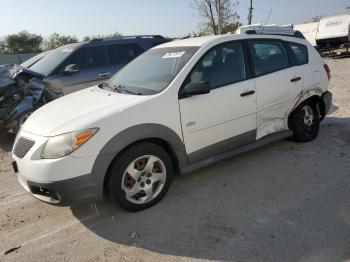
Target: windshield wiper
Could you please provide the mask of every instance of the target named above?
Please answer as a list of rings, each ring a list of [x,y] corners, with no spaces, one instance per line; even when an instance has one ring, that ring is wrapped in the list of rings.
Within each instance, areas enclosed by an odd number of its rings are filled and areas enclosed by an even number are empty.
[[[123,92],[136,95],[141,95],[143,94],[139,92],[135,92],[128,89],[124,86],[120,85],[113,85],[113,87],[117,90],[121,92]]]

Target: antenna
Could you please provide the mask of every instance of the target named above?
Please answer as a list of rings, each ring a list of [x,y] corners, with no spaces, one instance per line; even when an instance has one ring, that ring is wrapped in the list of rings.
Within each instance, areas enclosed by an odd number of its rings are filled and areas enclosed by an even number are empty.
[[[252,13],[253,11],[252,0],[250,0],[250,4],[248,16],[248,25],[251,25],[252,23]]]

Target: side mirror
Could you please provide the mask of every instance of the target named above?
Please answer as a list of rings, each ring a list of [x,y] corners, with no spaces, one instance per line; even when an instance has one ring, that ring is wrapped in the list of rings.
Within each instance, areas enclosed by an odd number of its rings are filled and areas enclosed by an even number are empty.
[[[180,98],[185,98],[190,97],[195,95],[208,94],[210,91],[210,87],[208,83],[208,82],[203,81],[200,81],[196,82],[191,82],[186,85],[180,92]]]
[[[68,74],[73,74],[79,72],[79,66],[75,64],[71,64],[67,66],[66,66],[64,70],[63,69],[63,73]]]

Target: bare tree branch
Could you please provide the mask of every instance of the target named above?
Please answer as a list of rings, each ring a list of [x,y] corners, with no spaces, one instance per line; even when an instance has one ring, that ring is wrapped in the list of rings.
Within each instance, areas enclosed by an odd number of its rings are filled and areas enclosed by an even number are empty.
[[[192,8],[196,11],[198,15],[204,18],[206,27],[201,31],[208,31],[213,34],[218,34],[218,22],[219,24],[218,17],[220,12],[221,18],[221,28],[226,28],[229,24],[231,29],[233,24],[238,23],[239,16],[235,10],[238,4],[238,0],[221,0],[221,7],[219,11],[216,2],[218,0],[193,0]],[[222,31],[225,32],[225,30]]]

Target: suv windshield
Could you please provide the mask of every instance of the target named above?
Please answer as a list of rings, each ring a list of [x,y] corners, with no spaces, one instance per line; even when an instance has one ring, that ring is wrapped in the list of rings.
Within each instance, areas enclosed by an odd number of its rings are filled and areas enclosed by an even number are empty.
[[[194,54],[198,49],[198,47],[170,47],[168,48],[160,48],[152,49],[135,59],[116,74],[111,80],[109,84],[114,88],[121,89],[130,93],[146,95],[156,94],[165,89],[178,73]]]
[[[57,66],[63,62],[75,49],[75,47],[68,46],[64,46],[62,47],[52,51],[44,57],[31,66],[30,69],[36,72],[40,73],[44,75],[48,75],[57,68]]]

